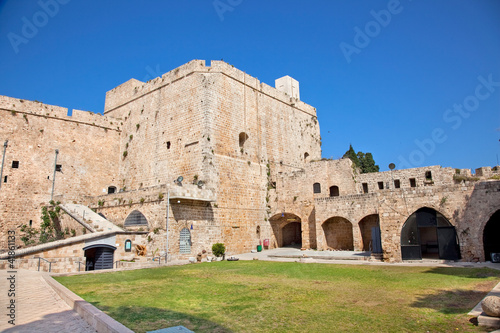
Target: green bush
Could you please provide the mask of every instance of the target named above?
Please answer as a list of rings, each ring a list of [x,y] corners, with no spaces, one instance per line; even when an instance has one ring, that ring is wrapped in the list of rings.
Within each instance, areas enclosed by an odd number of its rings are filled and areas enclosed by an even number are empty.
[[[225,247],[223,243],[214,243],[212,247],[212,251],[213,255],[217,256],[218,257],[222,256],[225,252]]]

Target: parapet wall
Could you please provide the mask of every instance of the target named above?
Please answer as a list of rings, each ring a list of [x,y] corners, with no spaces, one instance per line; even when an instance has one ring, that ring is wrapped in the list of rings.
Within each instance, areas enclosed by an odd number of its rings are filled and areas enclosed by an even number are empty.
[[[120,123],[115,119],[92,112],[79,110],[73,110],[71,116],[68,115],[68,108],[45,104],[41,102],[14,98],[6,96],[0,96],[0,113],[8,112],[13,116],[19,113],[22,116],[38,116],[47,119],[53,119],[101,127],[106,129],[120,131]]]
[[[194,73],[222,73],[245,85],[284,103],[292,106],[315,117],[316,117],[316,110],[315,108],[272,87],[264,83],[260,83],[259,80],[234,67],[222,61],[211,61],[211,66],[205,66],[205,60],[193,60],[181,66],[147,82],[143,82],[135,79],[130,80],[111,90],[106,93],[105,109],[104,113],[107,114],[122,106],[156,90],[174,83]],[[113,115],[116,117],[123,117],[123,115]]]

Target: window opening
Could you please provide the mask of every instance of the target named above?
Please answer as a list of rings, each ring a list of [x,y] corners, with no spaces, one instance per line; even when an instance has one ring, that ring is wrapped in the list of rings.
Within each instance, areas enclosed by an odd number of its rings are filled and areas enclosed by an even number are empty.
[[[411,178],[409,179],[410,183],[411,188],[412,187],[416,187],[416,182],[415,178]]]
[[[245,132],[241,132],[239,135],[239,146],[240,148],[244,148],[244,145],[247,140],[249,137]]]
[[[167,143],[167,149],[170,149],[171,143],[170,141],[167,141],[166,145]]]
[[[320,183],[314,183],[313,186],[313,193],[321,193],[321,187]]]
[[[400,181],[401,180],[397,179],[395,181],[394,179],[394,184],[395,188],[400,188]]]
[[[431,171],[426,171],[425,173],[425,177],[426,181],[432,181],[432,175]]]
[[[111,194],[116,193],[117,188],[114,186],[109,186],[108,189],[108,194]]]
[[[363,189],[363,193],[368,193],[368,185],[367,183],[363,183],[362,185]]]
[[[56,164],[56,171],[58,172],[62,172],[62,165],[58,164]]]
[[[339,190],[338,186],[331,186],[330,189],[330,197],[340,196],[339,195]]]
[[[7,176],[5,176],[4,179],[4,183],[7,183]]]
[[[19,168],[19,161],[13,161],[12,164],[12,168]]]
[[[378,182],[378,187],[380,190],[384,189],[384,183],[382,182]]]

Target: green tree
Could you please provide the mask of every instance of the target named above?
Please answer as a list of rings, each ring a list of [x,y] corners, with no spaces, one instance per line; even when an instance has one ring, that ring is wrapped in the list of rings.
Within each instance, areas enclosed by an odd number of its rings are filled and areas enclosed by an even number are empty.
[[[368,152],[369,153],[364,153],[360,151],[356,153],[351,144],[349,150],[344,154],[343,158],[350,158],[354,165],[360,168],[362,173],[379,172],[379,166],[375,164],[375,162],[372,154]]]
[[[361,167],[360,162],[357,155],[352,146],[351,144],[349,148],[349,149],[343,156],[343,158],[349,158],[357,167]]]

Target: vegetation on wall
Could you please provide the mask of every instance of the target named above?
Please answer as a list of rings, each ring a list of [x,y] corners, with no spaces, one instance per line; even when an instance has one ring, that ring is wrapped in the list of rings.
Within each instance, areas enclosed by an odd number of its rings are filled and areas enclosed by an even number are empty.
[[[379,166],[375,164],[372,153],[364,153],[360,151],[356,153],[351,144],[349,149],[343,156],[343,158],[349,158],[353,162],[356,167],[360,168],[361,173],[379,172]]]
[[[50,205],[42,207],[42,211],[40,229],[37,229],[27,225],[21,225],[21,231],[25,234],[20,238],[26,246],[46,243],[65,238],[64,237],[64,233],[61,229],[61,225],[60,220],[62,212],[59,202],[50,201]]]

